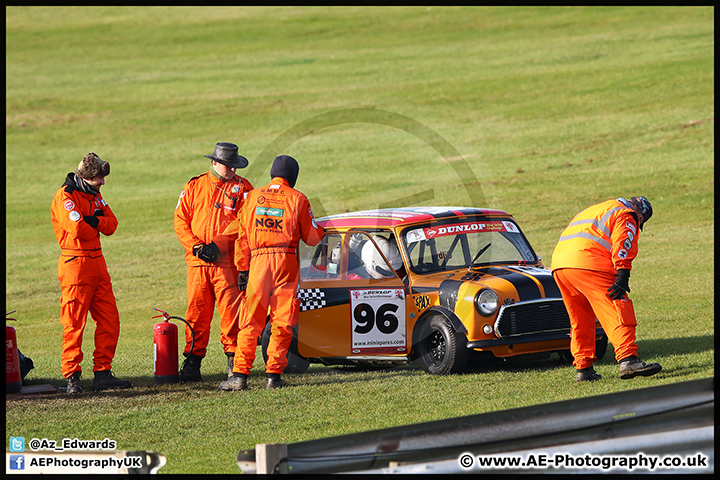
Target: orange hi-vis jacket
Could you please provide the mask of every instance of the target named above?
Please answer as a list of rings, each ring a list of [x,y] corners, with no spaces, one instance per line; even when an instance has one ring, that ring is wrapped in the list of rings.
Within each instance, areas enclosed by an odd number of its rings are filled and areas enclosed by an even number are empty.
[[[69,173],[62,187],[55,193],[51,206],[51,218],[54,232],[61,249],[61,254],[58,260],[58,277],[61,287],[61,323],[63,327],[61,364],[63,376],[67,378],[74,373],[80,371],[83,358],[82,339],[88,312],[96,324],[93,360],[93,371],[110,371],[119,336],[119,315],[110,278],[100,245],[100,233],[109,236],[117,230],[118,220],[99,192],[87,193],[78,188],[74,173]],[[93,227],[83,218],[95,215],[98,220],[98,227]],[[101,211],[103,215],[96,215],[95,211]]]
[[[205,262],[192,254],[193,245],[215,243],[220,251],[220,258],[212,265],[220,267],[234,266],[234,248],[237,232],[237,226],[233,225],[228,233],[224,231],[234,223],[241,208],[244,196],[252,189],[251,183],[244,178],[237,176],[230,180],[219,179],[210,171],[188,180],[181,193],[175,210],[174,227],[177,235],[186,252],[185,258],[188,266],[209,266]]]
[[[631,269],[631,265],[638,252],[638,238],[639,232],[637,219],[633,210],[617,200],[609,200],[587,208],[576,215],[562,233],[552,255],[551,270],[566,268],[584,269],[615,274],[618,269]]]
[[[251,191],[248,195],[241,213],[238,217],[239,232],[235,252],[235,263],[239,271],[248,271],[251,256],[263,253],[295,253],[301,239],[308,245],[317,245],[325,233],[316,223],[308,200],[304,194],[290,187],[288,181],[281,177],[274,177],[269,185]]]
[[[239,233],[236,248],[236,258],[238,270],[249,271],[245,304],[241,307],[240,328],[237,338],[237,347],[233,371],[248,374],[254,362],[257,340],[264,329],[269,310],[272,335],[267,350],[266,373],[282,373],[287,364],[287,353],[293,337],[293,328],[298,320],[300,303],[296,296],[299,279],[299,266],[297,250],[301,239],[309,246],[318,245],[324,234],[324,229],[316,224],[309,202],[305,195],[289,186],[289,182],[284,177],[274,177],[269,185],[250,191],[239,217]]]
[[[51,208],[51,216],[54,233],[64,256],[101,256],[100,232],[107,236],[114,234],[118,225],[118,220],[99,192],[94,195],[82,192],[74,186],[74,174],[69,174],[65,184],[55,194]],[[83,217],[92,216],[97,209],[102,211],[103,215],[98,217],[99,223],[97,228],[91,226],[84,221]]]

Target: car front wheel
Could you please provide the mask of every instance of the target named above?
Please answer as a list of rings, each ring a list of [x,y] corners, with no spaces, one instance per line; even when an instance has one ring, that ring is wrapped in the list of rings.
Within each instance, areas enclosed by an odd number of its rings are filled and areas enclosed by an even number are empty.
[[[418,345],[418,362],[424,371],[431,374],[442,375],[457,373],[464,370],[467,364],[468,358],[467,339],[464,334],[455,331],[448,319],[441,315],[435,315],[421,326],[420,339]]]

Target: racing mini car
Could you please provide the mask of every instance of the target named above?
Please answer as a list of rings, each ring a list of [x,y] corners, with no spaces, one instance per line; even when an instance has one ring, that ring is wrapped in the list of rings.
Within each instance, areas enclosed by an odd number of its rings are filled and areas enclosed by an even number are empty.
[[[472,358],[490,355],[499,358],[554,351],[569,360],[570,322],[561,295],[549,269],[545,268],[512,216],[504,211],[477,208],[419,207],[361,211],[328,216],[316,220],[326,231],[320,245],[299,247],[300,281],[298,296],[300,311],[285,373],[303,373],[310,364],[383,366],[412,363],[430,374],[449,374],[464,371]],[[596,356],[601,359],[607,349],[607,336],[596,322]],[[261,338],[262,349],[265,359],[271,330],[268,322]]]

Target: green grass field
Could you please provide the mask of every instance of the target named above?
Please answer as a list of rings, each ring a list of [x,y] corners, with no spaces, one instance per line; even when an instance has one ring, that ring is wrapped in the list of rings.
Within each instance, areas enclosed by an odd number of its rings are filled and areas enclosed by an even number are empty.
[[[36,363],[27,383],[65,385],[60,369],[61,335],[57,262],[59,251],[50,222],[51,197],[86,153],[93,151],[113,166],[102,193],[121,223],[115,235],[101,239],[121,315],[121,333],[113,371],[138,387],[129,391],[6,402],[6,437],[114,439],[120,450],[153,450],[169,459],[161,473],[239,473],[235,454],[258,443],[292,442],[595,395],[714,376],[714,8],[628,8],[248,7],[7,7],[6,18],[6,311],[13,310],[20,349]],[[210,167],[206,156],[218,141],[236,142],[251,165],[240,173],[258,187],[268,182],[270,161],[280,153],[293,155],[302,165],[297,187],[311,199],[316,215],[397,205],[458,205],[491,207],[512,212],[547,265],[559,234],[575,213],[593,203],[621,196],[646,195],[655,211],[642,236],[630,283],[639,324],[638,341],[642,358],[662,363],[664,370],[658,376],[621,382],[611,352],[595,366],[604,379],[591,385],[575,385],[573,368],[553,359],[513,362],[461,375],[437,378],[409,368],[367,372],[314,366],[305,374],[285,376],[294,388],[266,392],[261,357],[252,373],[250,391],[234,394],[217,392],[225,364],[215,324],[201,385],[154,386],[152,342],[153,306],[182,317],[186,311],[184,253],[173,231],[173,211],[184,182]],[[93,325],[89,320],[85,335],[84,386],[90,391]]]

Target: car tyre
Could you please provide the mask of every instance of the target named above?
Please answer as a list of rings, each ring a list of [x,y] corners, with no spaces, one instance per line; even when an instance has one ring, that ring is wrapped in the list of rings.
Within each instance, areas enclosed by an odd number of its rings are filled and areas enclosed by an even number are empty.
[[[469,355],[466,336],[462,333],[456,331],[447,318],[441,315],[434,315],[421,326],[420,339],[417,346],[418,354],[418,363],[425,372],[437,375],[445,375],[459,372],[464,370],[467,364]]]
[[[309,367],[309,361],[299,354],[298,345],[298,334],[297,325],[293,329],[293,338],[287,355],[288,363],[283,372],[284,373],[305,373]],[[270,339],[272,334],[270,322],[268,320],[262,333],[261,340],[262,352],[263,358],[266,363],[268,358],[267,351]]]

